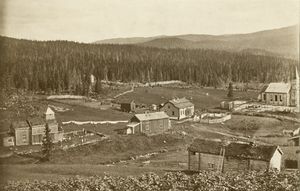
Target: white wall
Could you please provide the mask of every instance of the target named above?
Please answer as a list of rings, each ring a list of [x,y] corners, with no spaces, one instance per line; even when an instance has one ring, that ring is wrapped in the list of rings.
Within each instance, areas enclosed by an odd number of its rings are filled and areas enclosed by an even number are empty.
[[[270,161],[270,166],[268,167],[272,168],[275,168],[280,171],[281,167],[282,154],[280,153],[278,149],[277,148],[273,155]]]

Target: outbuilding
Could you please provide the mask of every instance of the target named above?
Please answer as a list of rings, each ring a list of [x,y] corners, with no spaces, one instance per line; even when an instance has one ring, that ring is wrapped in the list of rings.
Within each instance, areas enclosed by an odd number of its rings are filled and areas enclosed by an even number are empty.
[[[256,170],[268,169],[270,168],[280,170],[281,168],[281,161],[283,152],[281,150],[278,146],[270,145],[258,145],[253,143],[239,142],[223,142],[220,140],[195,139],[188,149],[188,169],[192,171],[206,170],[226,172],[224,171],[233,171]]]

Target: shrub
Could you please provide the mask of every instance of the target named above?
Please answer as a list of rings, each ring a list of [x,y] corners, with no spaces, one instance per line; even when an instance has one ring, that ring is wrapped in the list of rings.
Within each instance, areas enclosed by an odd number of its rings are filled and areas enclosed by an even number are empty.
[[[17,181],[9,182],[3,189],[6,191],[82,191],[124,191],[151,191],[168,190],[172,191],[179,190],[218,191],[261,191],[265,190],[280,191],[296,191],[300,190],[300,173],[299,171],[291,173],[281,173],[274,171],[267,171],[263,172],[249,171],[240,173],[229,172],[224,174],[213,172],[202,171],[192,175],[187,175],[181,172],[173,173],[168,172],[161,176],[159,176],[154,173],[145,174],[138,177],[129,176],[127,177],[115,177],[106,175],[102,177],[93,177],[85,178],[78,176],[72,178],[64,179],[57,181]]]

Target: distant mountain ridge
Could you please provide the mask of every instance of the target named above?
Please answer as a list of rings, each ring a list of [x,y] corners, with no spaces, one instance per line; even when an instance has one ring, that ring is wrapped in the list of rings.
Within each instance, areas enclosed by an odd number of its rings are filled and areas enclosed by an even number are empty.
[[[189,34],[184,35],[166,36],[144,37],[123,38],[119,38],[96,41],[97,44],[133,44],[140,46],[163,48],[167,48],[202,49],[206,49],[223,50],[233,52],[243,52],[252,53],[258,55],[280,56],[299,59],[299,25],[292,25],[294,26],[283,27],[283,28],[267,30],[244,34],[215,35]]]

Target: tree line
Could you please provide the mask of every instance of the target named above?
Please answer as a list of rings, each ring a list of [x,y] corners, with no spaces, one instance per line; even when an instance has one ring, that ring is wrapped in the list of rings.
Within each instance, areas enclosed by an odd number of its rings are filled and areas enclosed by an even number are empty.
[[[87,94],[90,84],[90,75],[93,74],[96,79],[96,90],[100,92],[101,88],[100,80],[107,80],[114,81],[119,80],[125,82],[148,82],[170,80],[179,80],[191,83],[196,83],[202,86],[219,86],[233,82],[258,82],[265,83],[273,81],[286,81],[294,77],[294,69],[297,62],[296,60],[267,56],[252,55],[248,53],[234,53],[222,51],[203,49],[187,50],[189,49],[164,49],[145,47],[140,47],[133,45],[86,44],[67,41],[40,41],[22,40],[5,37],[0,37],[0,78],[2,87],[9,87],[20,88],[33,91],[40,91],[60,93],[64,91],[72,92],[75,94]]]

